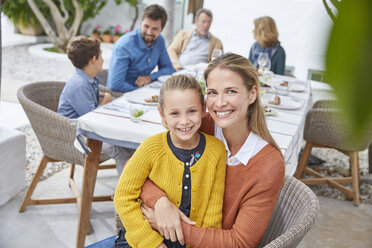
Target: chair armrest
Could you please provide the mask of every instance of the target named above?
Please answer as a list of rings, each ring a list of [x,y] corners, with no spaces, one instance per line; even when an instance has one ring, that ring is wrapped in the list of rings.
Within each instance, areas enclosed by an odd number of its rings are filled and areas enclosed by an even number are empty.
[[[320,100],[314,103],[313,108],[331,108],[333,109],[337,108],[337,101],[333,100]]]
[[[100,92],[107,92],[111,94],[113,98],[117,98],[123,95],[123,93],[122,92],[114,91],[108,88],[103,85],[100,84],[99,86],[100,88]]]

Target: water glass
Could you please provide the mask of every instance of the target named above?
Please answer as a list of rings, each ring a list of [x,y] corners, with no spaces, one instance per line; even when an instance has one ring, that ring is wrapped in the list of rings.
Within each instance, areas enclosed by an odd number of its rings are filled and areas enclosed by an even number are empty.
[[[269,71],[271,67],[271,61],[268,55],[268,53],[265,53],[261,52],[258,57],[257,62],[259,66],[259,71],[261,74],[266,71]]]
[[[212,61],[218,57],[222,55],[222,50],[220,49],[215,49],[217,48],[213,49],[211,56],[211,61]]]

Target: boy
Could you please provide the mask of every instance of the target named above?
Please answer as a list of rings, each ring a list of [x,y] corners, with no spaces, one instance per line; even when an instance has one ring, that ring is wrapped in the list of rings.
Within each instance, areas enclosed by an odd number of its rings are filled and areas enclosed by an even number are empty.
[[[69,118],[75,119],[93,110],[97,107],[111,101],[112,97],[110,93],[100,93],[99,86],[99,78],[95,75],[102,70],[103,64],[102,54],[100,48],[100,41],[96,39],[83,36],[77,36],[70,40],[67,47],[67,54],[72,63],[76,68],[76,72],[66,84],[61,94],[58,109],[58,113]],[[133,154],[134,150],[115,146],[103,143],[102,152],[108,156],[115,159],[118,172],[120,175],[126,161]],[[104,99],[99,103],[100,95]]]

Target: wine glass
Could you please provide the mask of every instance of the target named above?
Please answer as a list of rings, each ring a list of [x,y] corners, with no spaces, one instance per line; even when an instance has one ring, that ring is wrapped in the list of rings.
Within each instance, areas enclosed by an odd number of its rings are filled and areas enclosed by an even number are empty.
[[[212,61],[221,55],[222,55],[222,50],[220,49],[215,49],[217,48],[213,49],[211,56],[211,61]]]
[[[265,53],[261,52],[258,57],[257,62],[259,66],[259,71],[261,74],[270,70],[271,65],[271,61],[268,55],[268,53]]]

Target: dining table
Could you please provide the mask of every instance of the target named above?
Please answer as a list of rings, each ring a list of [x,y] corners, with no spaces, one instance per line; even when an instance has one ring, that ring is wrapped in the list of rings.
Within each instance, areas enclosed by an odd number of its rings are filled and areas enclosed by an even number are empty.
[[[80,150],[86,154],[84,167],[81,200],[81,207],[79,211],[79,218],[77,232],[77,248],[84,247],[85,238],[89,231],[91,208],[102,144],[103,141],[113,145],[136,149],[147,137],[166,131],[161,122],[161,118],[158,112],[158,103],[151,101],[152,96],[159,95],[162,81],[155,81],[145,86],[124,94],[120,97],[78,118],[77,140],[76,145]],[[307,112],[312,106],[311,86],[309,82],[291,77],[279,75],[272,75],[268,81],[271,87],[260,87],[261,100],[265,108],[267,126],[272,136],[280,148],[285,162],[285,174],[291,176],[295,173],[298,162],[298,158],[303,144],[303,130]],[[285,89],[285,95],[278,95],[282,82],[287,82]],[[279,96],[281,103],[277,105],[273,102],[275,96]],[[91,180],[84,180],[85,176]]]

